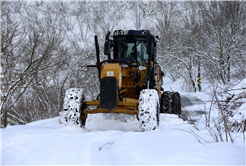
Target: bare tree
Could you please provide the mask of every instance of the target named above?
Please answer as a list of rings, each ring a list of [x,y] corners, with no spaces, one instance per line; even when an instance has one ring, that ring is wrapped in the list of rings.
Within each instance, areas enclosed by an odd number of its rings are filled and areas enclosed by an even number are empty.
[[[2,58],[2,65],[4,77],[2,88],[5,93],[2,94],[1,119],[7,110],[8,111],[8,115],[18,121],[24,121],[16,115],[21,114],[14,109],[12,109],[15,104],[23,95],[33,85],[39,86],[39,80],[46,79],[45,77],[41,78],[40,76],[42,72],[47,72],[51,67],[59,65],[63,60],[61,56],[65,54],[67,50],[60,46],[63,39],[62,33],[62,29],[51,25],[50,20],[47,19],[48,11],[38,13],[37,10],[41,3],[37,2],[31,3],[17,2],[11,2],[2,4],[6,12],[2,15],[3,22],[2,31],[2,43],[1,51],[3,55]],[[11,11],[15,5],[24,5],[26,6],[21,6],[22,12]],[[60,56],[56,55],[60,53]]]
[[[214,78],[218,78],[224,84],[230,82],[231,68],[231,64],[234,60],[239,58],[240,60],[244,59],[241,53],[245,52],[245,48],[244,44],[246,39],[245,36],[245,24],[246,20],[245,15],[245,2],[241,1],[228,1],[230,2],[223,1],[217,2],[207,2],[202,11],[203,13],[203,18],[205,27],[204,32],[205,37],[207,45],[205,57],[208,61],[208,63],[212,63],[214,70],[218,70],[218,73],[214,73]]]

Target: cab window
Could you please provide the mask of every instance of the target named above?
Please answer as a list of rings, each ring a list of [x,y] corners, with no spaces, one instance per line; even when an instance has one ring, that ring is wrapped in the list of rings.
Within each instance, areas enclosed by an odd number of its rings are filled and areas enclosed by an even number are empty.
[[[116,57],[121,58],[125,58],[129,57],[129,56],[132,52],[132,48],[133,48],[135,43],[126,43],[126,44],[122,42],[119,42],[118,45],[118,56]],[[142,41],[137,41],[136,44],[137,51],[138,55],[142,57],[145,61],[145,63],[148,59],[147,48],[147,44]]]

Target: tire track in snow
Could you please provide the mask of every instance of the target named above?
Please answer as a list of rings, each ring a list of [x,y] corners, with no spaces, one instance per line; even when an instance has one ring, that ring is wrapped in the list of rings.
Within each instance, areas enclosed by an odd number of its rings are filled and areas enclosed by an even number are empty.
[[[178,116],[185,121],[188,121],[188,123],[192,124],[193,122],[200,121],[198,120],[202,118],[202,115],[206,113],[203,109],[204,107],[204,102],[200,99],[194,96],[185,95],[181,95],[182,108],[182,112],[181,115]],[[188,118],[187,113],[192,119],[192,120]]]
[[[116,159],[116,157],[114,157],[114,152],[113,154],[112,150],[114,147],[115,142],[116,142],[123,136],[125,132],[121,131],[105,131],[101,132],[93,132],[93,138],[90,150],[90,164],[93,165],[114,165],[118,163]]]

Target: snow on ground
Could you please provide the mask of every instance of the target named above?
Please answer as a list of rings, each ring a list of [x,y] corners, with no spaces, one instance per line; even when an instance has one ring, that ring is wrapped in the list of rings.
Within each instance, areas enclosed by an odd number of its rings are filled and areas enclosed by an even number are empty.
[[[65,126],[58,123],[58,118],[48,119],[30,123],[26,125],[9,126],[5,129],[1,129],[2,139],[2,151],[1,165],[245,165],[245,149],[242,136],[238,135],[234,144],[225,142],[221,143],[214,143],[212,138],[206,130],[197,131],[192,125],[175,115],[160,114],[160,125],[158,129],[150,132],[139,132],[139,124],[135,116],[128,115],[106,114],[94,114],[88,116],[85,130],[74,126]],[[173,83],[167,78],[164,79],[164,89],[171,88],[175,91],[179,91],[181,95],[190,98],[194,97],[203,100],[207,100],[208,96],[205,92],[193,93],[183,92],[180,86],[177,82]],[[200,103],[185,107],[189,111],[194,111],[201,108],[204,104]],[[203,123],[203,117],[198,121]]]
[[[193,135],[182,130],[188,131],[193,128],[175,115],[161,115],[161,121],[160,126],[157,130],[148,132],[138,132],[138,122],[133,118],[125,122],[117,119],[105,120],[101,114],[94,116],[94,120],[89,120],[85,130],[72,126],[64,126],[58,123],[58,118],[49,119],[31,123],[26,125],[9,126],[2,130],[2,165],[106,165],[190,165],[245,165],[244,154],[244,149],[234,144],[228,143],[210,143],[205,146],[198,142]]]

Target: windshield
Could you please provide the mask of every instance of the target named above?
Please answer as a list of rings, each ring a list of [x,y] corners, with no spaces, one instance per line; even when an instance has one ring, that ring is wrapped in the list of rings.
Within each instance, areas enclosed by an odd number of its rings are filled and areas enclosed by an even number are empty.
[[[131,42],[126,43],[122,41],[118,43],[118,58],[135,58],[136,54],[137,55],[139,63],[142,64],[148,61],[147,46],[147,42],[143,41],[136,41],[136,45],[137,53],[135,50],[135,43],[131,43]]]

